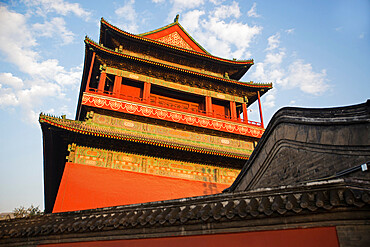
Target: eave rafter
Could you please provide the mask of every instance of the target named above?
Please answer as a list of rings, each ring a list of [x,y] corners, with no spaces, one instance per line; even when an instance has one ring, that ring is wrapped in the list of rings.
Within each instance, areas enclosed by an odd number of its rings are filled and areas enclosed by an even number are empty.
[[[101,51],[113,55],[121,57],[132,60],[134,60],[145,63],[172,70],[179,71],[185,73],[203,77],[206,78],[216,80],[221,82],[235,84],[241,86],[255,89],[260,90],[262,89],[267,91],[272,88],[272,83],[261,83],[245,82],[241,82],[234,80],[218,77],[185,69],[157,62],[152,61],[147,59],[140,58],[118,52],[100,45],[91,40],[90,38],[86,37],[85,40],[86,45],[90,46],[94,51]]]
[[[132,142],[174,149],[204,154],[220,156],[239,159],[247,160],[249,156],[244,156],[231,153],[227,152],[223,152],[201,148],[160,141],[150,139],[126,134],[114,133],[114,131],[106,130],[99,128],[88,126],[81,121],[77,121],[40,114],[39,119],[40,124],[48,124],[55,127],[84,135],[88,135],[105,138]]]

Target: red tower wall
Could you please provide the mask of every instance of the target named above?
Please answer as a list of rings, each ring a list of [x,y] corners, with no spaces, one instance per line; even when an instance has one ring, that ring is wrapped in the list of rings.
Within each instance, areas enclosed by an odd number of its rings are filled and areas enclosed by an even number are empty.
[[[53,213],[88,209],[132,204],[174,199],[220,193],[229,185],[172,178],[132,172],[111,169],[71,163],[66,163],[62,179],[54,207]]]

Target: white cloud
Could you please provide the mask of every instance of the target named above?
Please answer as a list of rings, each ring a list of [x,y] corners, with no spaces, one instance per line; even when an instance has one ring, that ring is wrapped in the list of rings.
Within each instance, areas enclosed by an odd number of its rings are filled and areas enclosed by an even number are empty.
[[[10,11],[4,6],[0,6],[0,30],[2,30],[2,34],[0,37],[0,51],[7,57],[8,61],[16,65],[19,69],[21,71],[35,77],[43,79],[54,80],[59,76],[65,74],[69,74],[59,63],[56,59],[52,59],[42,60],[37,52],[32,49],[38,45],[34,38],[35,36],[30,29],[25,16],[16,12]]]
[[[49,21],[45,21],[43,24],[39,23],[33,24],[33,27],[38,35],[48,37],[54,37],[56,36],[63,41],[64,44],[68,44],[74,41],[74,34],[66,28],[66,24],[63,18],[59,17],[55,17]]]
[[[204,4],[205,1],[203,0],[185,0],[187,1],[181,0],[171,0],[171,1],[173,5],[173,9],[183,10],[187,9],[194,8],[198,7]]]
[[[34,31],[27,22],[26,16],[9,10],[4,6],[0,6],[0,29],[2,33],[0,37],[0,54],[11,63],[14,64],[22,75],[21,77],[8,73],[0,73],[0,107],[20,107],[28,119],[35,119],[35,109],[42,110],[38,108],[46,101],[54,98],[65,99],[65,91],[72,87],[78,85],[82,70],[81,66],[67,70],[59,64],[59,61],[55,59],[43,59],[39,53],[34,50],[37,46],[36,35],[32,32]]]
[[[15,76],[14,76],[10,73],[0,73],[0,85],[7,85],[14,88],[18,89],[23,87],[23,80]]]
[[[15,106],[19,104],[18,100],[16,96],[12,90],[11,88],[4,88],[3,89],[2,84],[0,84],[0,107],[9,106]]]
[[[172,22],[177,14],[181,14],[185,11],[189,10],[190,9],[194,9],[198,8],[198,10],[200,6],[204,5],[205,1],[206,0],[169,0],[168,2],[172,5],[171,9],[168,14],[166,22]],[[166,1],[162,0],[152,0],[152,2],[157,3],[162,3]],[[182,16],[179,17],[182,18]]]
[[[210,35],[204,34],[204,36],[198,36],[200,39],[200,41],[207,39],[207,47],[209,51],[210,52],[215,55],[222,57],[230,57],[231,51],[231,49],[230,44],[228,44],[217,38],[215,35],[211,34]],[[203,43],[205,42],[200,42]]]
[[[247,50],[245,46],[244,48],[240,48],[235,50],[236,51],[231,52],[231,57],[237,59],[247,59],[252,57],[252,53],[248,51]]]
[[[251,8],[247,13],[248,16],[251,17],[260,17],[259,13],[258,15],[257,12],[256,8],[257,4],[255,3],[254,2]]]
[[[264,81],[266,77],[265,68],[264,63],[260,62],[257,63],[256,62],[252,68],[254,69],[254,71],[251,76],[253,76],[251,77],[255,79],[254,80],[260,81]]]
[[[226,0],[210,0],[208,1],[214,4],[214,5],[218,5],[224,2]]]
[[[26,82],[22,88],[10,87],[6,88],[0,87],[0,106],[16,106],[20,105],[24,109],[29,112],[33,107],[41,104],[44,98],[49,96],[56,97],[62,97],[63,95],[61,91],[63,89],[59,85],[52,82],[46,82],[42,80],[38,81],[34,80],[31,80]]]
[[[275,107],[275,102],[276,96],[275,96],[277,91],[276,88],[272,88],[272,89],[268,91],[268,92],[264,97],[264,101],[263,106],[267,108],[271,108]]]
[[[70,112],[70,108],[66,105],[62,105],[59,109],[58,112],[62,113],[64,115],[71,115],[74,113]]]
[[[217,6],[208,12],[201,10],[192,10],[184,13],[180,22],[189,33],[201,44],[205,44],[205,48],[212,54],[217,56],[229,58],[245,59],[250,58],[251,53],[248,49],[255,37],[261,33],[263,27],[256,25],[251,26],[246,23],[239,22],[235,20],[227,20],[227,18],[232,17],[237,18],[240,14],[240,10],[238,4],[233,2],[229,5],[225,5]]]
[[[131,21],[135,21],[137,15],[133,5],[134,5],[135,1],[133,0],[129,0],[131,1],[128,1],[121,7],[115,10],[115,14],[124,18],[127,20]]]
[[[83,67],[83,64],[79,65],[81,66],[74,67],[72,68],[68,71],[63,70],[55,75],[54,78],[55,82],[62,86],[74,86],[79,84],[81,79]]]
[[[26,107],[29,106],[38,105],[42,103],[42,101],[45,97],[52,96],[63,96],[61,93],[61,88],[59,85],[52,82],[48,82],[42,81],[37,83],[36,85],[35,81],[30,81],[29,86],[29,87],[23,89],[15,92],[17,96],[19,103]]]
[[[296,28],[293,28],[285,30],[286,33],[290,34],[294,33],[295,29]]]
[[[278,48],[280,43],[280,33],[276,33],[276,34],[269,37],[268,40],[268,48],[267,46],[266,50],[272,50]]]
[[[282,69],[281,68],[271,69],[271,67],[269,68],[270,70],[269,75],[269,79],[266,80],[269,81],[273,81],[278,83],[283,77],[285,75],[285,71]]]
[[[43,16],[51,12],[55,12],[56,13],[64,16],[70,14],[68,13],[72,13],[79,17],[83,18],[86,20],[88,20],[91,14],[90,12],[85,10],[77,3],[71,3],[61,0],[22,0],[30,7],[36,7],[36,13]]]
[[[121,26],[127,31],[132,33],[136,33],[138,29],[137,20],[137,13],[134,7],[135,1],[136,0],[130,0],[125,2],[125,4],[121,7],[115,10],[115,13],[117,16],[121,21],[120,27]]]
[[[365,37],[365,33],[361,33],[359,36],[359,39],[363,39]]]
[[[282,48],[278,53],[267,53],[265,59],[265,63],[274,65],[278,65],[282,63],[283,59],[285,56],[285,52]]]
[[[241,14],[239,6],[240,5],[236,2],[232,2],[232,4],[230,5],[222,5],[216,8],[215,9],[212,14],[213,16],[213,18],[219,19],[223,19],[231,17],[239,18]]]
[[[38,113],[35,111],[31,109],[27,111],[26,114],[25,119],[27,122],[37,124],[38,122],[39,117],[39,113]]]
[[[32,47],[36,46],[37,43],[29,29],[27,27],[26,18],[21,14],[8,10],[5,6],[0,6],[0,28],[1,32],[0,41],[0,51],[7,55],[9,61],[15,64],[24,72],[28,73],[32,73],[33,69],[29,67],[32,66],[34,60],[36,59],[38,55],[35,51],[31,50]]]
[[[326,69],[321,70],[321,72],[317,72],[313,71],[312,65],[308,63],[304,63],[303,60],[296,60],[289,66],[288,73],[287,77],[280,81],[279,84],[286,88],[292,88],[297,87],[303,92],[315,95],[319,95],[326,91],[330,86],[325,82],[327,81],[326,76]]]
[[[249,44],[255,36],[261,32],[262,27],[258,26],[250,26],[246,24],[240,22],[230,21],[231,22],[219,21],[212,18],[208,21],[204,22],[204,28],[208,27],[211,32],[218,38],[223,41],[236,45],[238,48],[249,47]]]
[[[181,21],[181,24],[185,26],[188,30],[189,31],[195,31],[200,28],[200,17],[206,14],[204,13],[206,12],[199,10],[192,10],[194,11],[185,12],[187,13],[183,14]]]
[[[326,72],[324,69],[319,72],[315,72],[310,63],[304,63],[304,61],[300,59],[296,59],[288,65],[286,70],[282,67],[286,54],[285,48],[280,48],[280,34],[278,33],[268,38],[268,45],[266,49],[265,48],[266,54],[264,61],[255,64],[254,71],[251,76],[260,82],[273,82],[274,88],[267,93],[264,97],[264,107],[271,108],[275,106],[275,101],[279,91],[283,89],[293,89],[297,88],[306,94],[319,95],[328,90],[329,86],[327,83]]]

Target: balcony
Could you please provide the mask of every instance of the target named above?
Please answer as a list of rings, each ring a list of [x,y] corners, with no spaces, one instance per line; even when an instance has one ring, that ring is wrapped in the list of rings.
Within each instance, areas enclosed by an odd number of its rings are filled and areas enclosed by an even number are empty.
[[[151,94],[149,99],[144,99],[141,97],[137,97],[120,93],[121,94],[115,94],[110,91],[100,91],[94,88],[87,88],[86,92],[92,93],[98,95],[102,95],[111,97],[131,102],[144,104],[146,105],[163,108],[165,109],[174,110],[186,113],[195,114],[200,116],[204,116],[231,122],[259,127],[263,127],[260,122],[252,121],[251,120],[243,121],[245,120],[239,116],[242,114],[237,114],[238,116],[237,118],[233,118],[227,114],[222,114],[212,111],[212,113],[208,113],[204,110],[202,110],[199,104],[194,103],[175,99],[171,99],[163,96],[155,95]]]

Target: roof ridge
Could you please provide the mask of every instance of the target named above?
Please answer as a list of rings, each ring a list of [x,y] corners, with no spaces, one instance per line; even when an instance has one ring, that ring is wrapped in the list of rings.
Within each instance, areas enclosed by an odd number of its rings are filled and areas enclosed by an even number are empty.
[[[160,31],[173,26],[176,25],[176,22],[172,22],[174,23],[171,23],[165,26],[158,28],[154,30],[143,33],[138,34],[136,35],[142,37],[150,34],[159,32]]]
[[[238,64],[243,64],[250,63],[254,64],[254,63],[253,59],[243,60],[235,60],[227,59],[219,57],[212,55],[207,52],[206,54],[196,51],[194,51],[175,46],[144,37],[130,33],[119,28],[113,25],[107,21],[103,18],[101,18],[101,23],[103,23],[111,27],[116,30],[116,31],[130,36],[133,38],[144,40],[159,45],[169,47],[173,49],[182,51],[188,53],[192,53],[192,54],[217,60],[222,61],[227,63]]]
[[[177,25],[190,39],[192,41],[202,50],[207,54],[213,56],[212,54],[211,54],[202,46],[186,31],[178,21],[176,21],[160,28],[158,28],[154,30],[140,34],[137,36],[144,37],[151,34],[157,33],[161,31]]]

